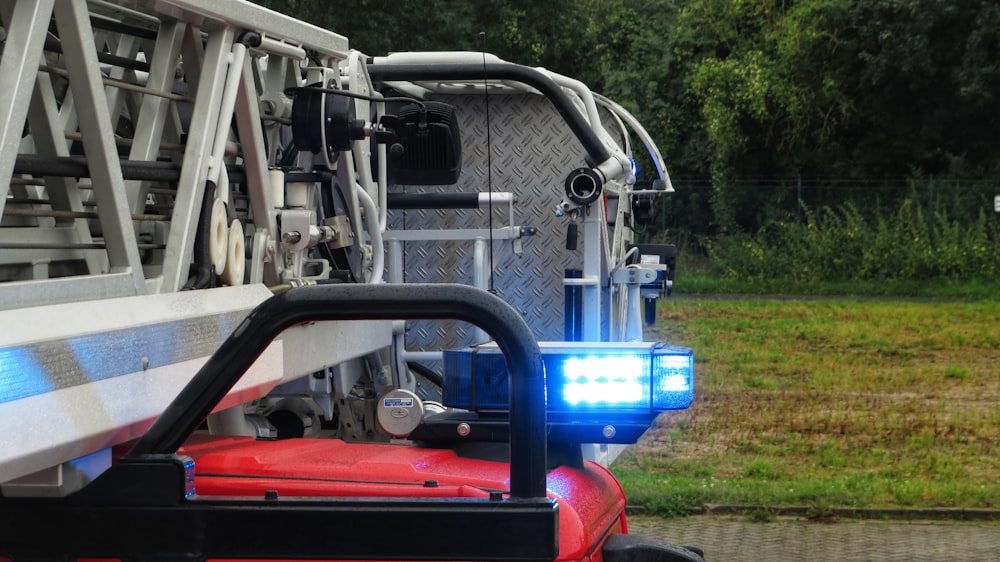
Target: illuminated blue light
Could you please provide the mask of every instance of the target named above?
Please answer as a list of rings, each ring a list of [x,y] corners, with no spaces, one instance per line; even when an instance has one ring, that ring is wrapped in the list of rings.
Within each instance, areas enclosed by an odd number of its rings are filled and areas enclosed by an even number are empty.
[[[621,342],[539,342],[546,373],[546,403],[549,412],[572,416],[575,412],[608,415],[607,421],[613,423],[615,414],[654,413],[658,411],[688,408],[693,399],[693,354],[690,348],[646,342],[625,343]],[[473,349],[445,350],[443,400],[446,406],[483,411],[507,411],[508,387],[506,365],[498,348],[493,344],[484,344]]]
[[[652,371],[652,382],[653,408],[659,410],[688,408],[693,398],[693,381],[694,371],[693,354],[681,354],[658,355],[654,357]]]
[[[190,498],[196,495],[195,478],[196,473],[194,460],[190,458],[186,458],[183,463],[185,492],[184,495],[185,498]]]
[[[570,406],[595,406],[641,408],[649,404],[649,372],[648,359],[637,355],[613,355],[607,356],[570,357],[562,361],[562,398]]]
[[[630,159],[630,172],[633,177],[639,176],[638,175],[638,167],[637,163],[634,159]]]

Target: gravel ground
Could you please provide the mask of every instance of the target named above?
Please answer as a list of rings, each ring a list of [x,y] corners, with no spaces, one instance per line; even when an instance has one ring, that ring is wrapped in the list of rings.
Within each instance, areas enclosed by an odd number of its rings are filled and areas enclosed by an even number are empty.
[[[752,522],[745,517],[727,516],[695,516],[671,519],[633,515],[628,518],[630,532],[678,544],[702,547],[707,561],[738,561],[779,560],[787,562],[828,560],[849,561],[928,561],[951,560],[1000,562],[1000,522],[963,522],[842,520],[830,523],[819,523],[801,519],[780,517],[768,522]]]

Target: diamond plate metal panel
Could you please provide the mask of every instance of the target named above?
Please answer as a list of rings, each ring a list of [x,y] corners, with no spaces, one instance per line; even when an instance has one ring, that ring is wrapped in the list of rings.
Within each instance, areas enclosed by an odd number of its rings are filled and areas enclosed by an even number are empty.
[[[513,217],[516,225],[537,228],[537,234],[524,239],[523,254],[515,255],[511,241],[494,241],[492,250],[494,287],[498,295],[521,312],[539,340],[564,340],[564,298],[562,281],[566,268],[582,269],[582,243],[575,252],[565,248],[568,219],[555,217],[554,210],[562,198],[564,179],[571,170],[584,166],[585,151],[549,101],[539,95],[519,95],[493,95],[489,96],[490,138],[491,146],[487,147],[486,104],[483,96],[443,96],[435,98],[455,106],[462,131],[463,167],[459,182],[452,186],[394,186],[391,190],[403,193],[489,192],[513,192],[517,199]],[[408,242],[404,244],[404,282],[473,284],[473,244],[472,240],[455,242]],[[390,211],[388,228],[395,229],[489,229],[489,213],[485,210]],[[474,331],[466,324],[410,322],[407,342],[410,349],[438,349],[473,344]],[[493,208],[493,227],[506,226],[507,206]]]

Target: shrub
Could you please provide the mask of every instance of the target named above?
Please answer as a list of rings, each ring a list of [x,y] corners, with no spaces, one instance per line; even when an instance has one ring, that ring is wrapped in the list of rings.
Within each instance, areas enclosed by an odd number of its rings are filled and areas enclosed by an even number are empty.
[[[958,281],[995,278],[1000,272],[1000,221],[982,211],[973,220],[959,220],[940,207],[929,212],[909,198],[895,212],[867,218],[853,203],[815,209],[803,207],[802,221],[772,221],[752,235],[738,234],[719,238],[707,247],[710,258],[726,277],[748,282],[779,278],[806,285],[822,282],[879,281],[922,281],[944,279]]]

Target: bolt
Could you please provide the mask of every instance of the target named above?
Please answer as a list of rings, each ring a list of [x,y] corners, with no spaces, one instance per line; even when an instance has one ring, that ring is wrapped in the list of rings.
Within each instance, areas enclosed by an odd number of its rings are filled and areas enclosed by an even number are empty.
[[[302,237],[301,233],[298,231],[291,231],[283,233],[282,238],[283,242],[287,244],[296,244],[301,241]]]
[[[471,427],[468,423],[462,422],[456,428],[458,435],[462,437],[467,437],[471,432]]]
[[[612,425],[607,425],[602,428],[602,434],[605,439],[612,439],[616,434],[616,428]]]

